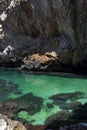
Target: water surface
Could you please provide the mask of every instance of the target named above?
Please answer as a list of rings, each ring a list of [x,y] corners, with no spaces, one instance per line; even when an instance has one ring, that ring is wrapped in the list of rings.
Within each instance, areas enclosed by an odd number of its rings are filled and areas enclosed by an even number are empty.
[[[23,109],[17,113],[17,116],[22,119],[24,119],[33,124],[44,124],[45,120],[50,116],[59,112],[66,109],[70,112],[73,111],[73,106],[71,105],[70,107],[68,103],[75,103],[78,102],[82,104],[85,104],[87,101],[87,79],[86,77],[70,76],[53,76],[43,75],[29,74],[12,70],[4,69],[0,69],[0,103],[2,103],[8,100],[12,102],[13,102],[17,103],[20,107],[24,106],[24,109]],[[67,103],[68,104],[68,108],[67,105]],[[61,105],[64,104],[66,105]]]

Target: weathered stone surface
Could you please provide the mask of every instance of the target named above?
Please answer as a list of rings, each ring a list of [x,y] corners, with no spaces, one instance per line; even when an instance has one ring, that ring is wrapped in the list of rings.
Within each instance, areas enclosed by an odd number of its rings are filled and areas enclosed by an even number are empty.
[[[58,57],[56,53],[54,52],[50,52],[52,53],[48,52],[42,55],[36,54],[34,54],[24,58],[23,62],[25,63],[22,65],[23,70],[24,69],[29,69],[32,70],[30,69],[34,70],[38,70],[36,69],[43,70],[47,70],[50,64],[53,64],[53,62],[56,63],[58,59]]]
[[[17,121],[13,121],[13,120],[7,118],[7,116],[0,114],[0,130],[27,130],[23,125],[23,124]]]
[[[0,19],[0,23],[2,26],[3,31],[2,32],[0,36],[0,48],[1,52],[9,45],[10,45],[14,48],[16,53],[15,57],[22,57],[22,59],[26,56],[27,56],[38,53],[39,54],[43,54],[47,52],[51,52],[54,51],[59,56],[56,66],[55,63],[52,69],[53,70],[63,70],[65,69],[69,71],[75,68],[78,69],[86,68],[87,60],[87,1],[85,0],[60,0],[43,0],[19,0],[19,2],[16,1],[18,0],[2,0],[0,3],[0,16],[4,16],[6,17],[4,20]]]

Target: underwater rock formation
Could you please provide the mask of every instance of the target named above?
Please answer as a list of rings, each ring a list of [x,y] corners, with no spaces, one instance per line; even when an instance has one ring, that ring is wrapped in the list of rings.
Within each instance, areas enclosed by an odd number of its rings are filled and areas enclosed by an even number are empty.
[[[87,94],[86,93],[77,91],[78,92],[69,93],[57,94],[50,97],[48,98],[51,99],[53,102],[53,104],[57,105],[62,109],[71,109],[78,108],[82,105],[81,104],[78,100],[80,99],[84,99],[87,98]]]
[[[45,124],[50,124],[55,121],[63,121],[68,119],[71,114],[70,114],[68,110],[64,110],[62,111],[61,111],[57,113],[52,115],[45,120]]]
[[[74,108],[72,112],[70,112],[67,110],[60,111],[60,112],[53,115],[47,118],[45,122],[46,126],[47,126],[46,129],[59,130],[86,130],[87,128],[87,113],[86,115],[87,111],[87,103],[85,104],[78,107],[80,108]]]
[[[38,54],[43,55],[47,52],[51,52],[54,51],[58,56],[59,57],[56,64],[55,64],[53,60],[53,64],[49,70],[54,71],[54,70],[59,71],[71,71],[84,70],[84,66],[86,71],[87,69],[87,44],[86,46],[87,40],[87,1],[85,0],[60,0],[43,0],[18,0],[20,1],[14,0],[4,0],[0,1],[0,16],[5,16],[4,20],[0,19],[1,30],[0,35],[0,49],[1,53],[8,45],[14,47],[16,54],[13,59],[17,58],[21,59],[21,61],[27,56],[34,54]],[[10,66],[14,65],[9,62]],[[2,61],[2,66],[4,65],[5,66]],[[37,62],[36,65],[37,67]]]
[[[6,115],[10,118],[14,119],[18,118],[18,113],[22,111],[25,111],[29,113],[29,115],[32,115],[40,111],[43,105],[43,99],[39,97],[35,96],[31,93],[27,93],[29,94],[26,94],[17,98],[13,99],[9,98],[11,99],[6,99],[8,100],[4,102],[0,107],[0,112],[5,115]]]
[[[67,101],[69,98],[70,101],[74,101],[74,100],[83,98],[87,98],[87,96],[84,92],[80,92],[79,91],[70,93],[57,94],[50,97],[49,98],[49,99],[54,100],[60,100]]]

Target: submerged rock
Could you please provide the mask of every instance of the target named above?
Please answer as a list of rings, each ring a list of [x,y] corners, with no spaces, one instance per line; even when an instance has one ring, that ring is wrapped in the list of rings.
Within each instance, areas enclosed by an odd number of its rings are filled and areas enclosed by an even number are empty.
[[[57,94],[50,97],[48,98],[51,99],[53,102],[53,104],[57,105],[62,109],[77,109],[82,106],[81,102],[77,100],[87,98],[87,94],[83,92],[78,92],[80,91],[77,92],[69,93]]]
[[[43,105],[43,99],[39,97],[35,96],[31,93],[27,93],[29,94],[26,94],[17,98],[13,99],[9,99],[3,103],[0,107],[0,111],[1,113],[6,115],[10,118],[14,118],[14,119],[18,118],[18,113],[22,111],[24,111],[28,112],[29,115],[32,115],[40,111]]]
[[[78,92],[80,91],[69,93],[58,94],[54,95],[48,98],[55,101],[59,100],[66,101],[69,99],[71,101],[73,101],[77,99],[86,98],[87,96],[84,92]]]
[[[50,129],[55,130],[86,130],[87,128],[87,122],[86,124],[87,120],[87,113],[86,115],[87,109],[87,102],[86,104],[81,106],[78,108],[73,108],[75,109],[71,112],[70,112],[66,110],[58,112],[60,113],[54,114],[51,118],[51,116],[45,121],[47,128],[46,126],[46,130]]]
[[[54,121],[62,121],[66,120],[64,121],[68,120],[68,119],[71,114],[67,111],[69,110],[65,110],[61,111],[53,115],[52,115],[45,120],[45,124],[50,124]]]
[[[33,95],[33,93],[29,93],[27,94],[26,94],[20,97],[16,98],[12,100],[10,100],[11,102],[16,103],[18,108],[19,108],[18,112],[22,110],[23,109],[27,111],[27,113],[28,111],[30,115],[34,114],[39,111],[40,111],[43,104],[43,99],[40,97],[36,97],[38,96]],[[19,104],[20,104],[20,105],[19,106]]]
[[[80,107],[81,105],[81,103],[77,101],[75,101],[68,103],[64,103],[64,102],[60,104],[56,104],[59,105],[60,108],[63,109],[75,109]]]

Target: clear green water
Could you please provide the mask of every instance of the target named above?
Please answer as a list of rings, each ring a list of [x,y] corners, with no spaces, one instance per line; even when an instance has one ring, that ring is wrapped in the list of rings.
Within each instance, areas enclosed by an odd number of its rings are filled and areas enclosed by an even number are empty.
[[[43,100],[43,104],[38,112],[34,113],[35,114],[30,114],[25,110],[21,111],[18,113],[18,117],[25,119],[33,124],[44,124],[44,123],[47,118],[48,117],[62,110],[59,105],[53,104],[53,107],[50,107],[50,108],[46,106],[47,103],[52,104],[53,100],[48,98],[50,97],[57,94],[61,94],[78,92],[84,92],[86,96],[87,90],[87,81],[86,77],[84,78],[85,77],[80,78],[76,77],[68,77],[56,76],[38,75],[28,74],[21,72],[19,72],[11,70],[4,69],[0,69],[0,79],[4,79],[6,82],[7,84],[10,81],[15,84],[19,86],[18,87],[15,94],[14,88],[13,91],[8,91],[6,97],[3,95],[5,95],[6,87],[4,91],[4,86],[2,92],[0,88],[0,102],[3,102],[10,98],[11,99],[15,99],[20,97],[29,93],[31,93],[35,96],[37,97],[41,97]],[[85,97],[81,98],[75,99],[83,104],[87,102],[87,98]],[[17,90],[21,92],[22,93],[17,93]],[[69,99],[66,101],[69,102]],[[28,101],[26,101],[27,103],[28,105]],[[71,110],[72,112],[72,109],[68,109]],[[1,85],[0,87],[2,87]]]

